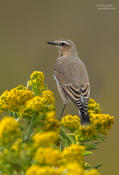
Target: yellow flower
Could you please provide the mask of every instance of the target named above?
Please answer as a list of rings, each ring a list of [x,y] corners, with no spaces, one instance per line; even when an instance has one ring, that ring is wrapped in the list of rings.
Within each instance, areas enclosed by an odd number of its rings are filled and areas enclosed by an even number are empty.
[[[33,92],[29,90],[25,87],[21,85],[17,87],[12,89],[9,91],[6,90],[0,97],[0,109],[4,111],[18,112],[21,106],[24,105],[25,102],[29,99],[33,97]]]
[[[16,138],[20,136],[21,132],[20,134],[19,124],[14,118],[10,117],[4,117],[0,122],[0,137],[1,143],[9,143],[7,144],[14,142]]]
[[[36,165],[32,165],[27,169],[26,174],[27,175],[63,175],[62,172],[62,170],[52,167],[48,166],[42,166]]]
[[[60,124],[59,119],[58,121],[55,117],[55,111],[51,111],[47,113],[46,116],[45,125],[44,130],[47,131],[54,131],[59,132]]]
[[[44,90],[42,94],[42,95],[45,100],[47,104],[53,104],[54,105],[55,104],[55,100],[53,92],[52,92],[49,90]]]
[[[40,171],[41,167],[38,165],[32,165],[27,169],[26,174],[27,175],[41,175]]]
[[[67,165],[60,167],[62,168],[56,168],[48,166],[46,166],[32,165],[27,169],[26,174],[27,175],[99,175],[98,171],[94,169],[87,171],[86,171],[80,167],[77,163],[70,163],[66,164]]]
[[[79,139],[82,140],[94,138],[97,134],[97,130],[96,130],[95,126],[90,124],[91,125],[81,125],[78,131],[77,132],[76,139],[78,144],[78,141]]]
[[[68,163],[65,165],[64,165],[63,169],[64,167],[64,172],[67,172],[66,175],[84,175],[85,171],[84,170],[78,163],[74,162],[72,163]]]
[[[90,98],[89,100],[88,107],[88,111],[89,115],[91,113],[97,113],[95,114],[101,113],[101,109],[99,104],[95,102],[95,100]]]
[[[53,110],[54,111],[47,112],[46,117],[46,119],[54,118],[56,114],[57,113]]]
[[[95,169],[91,169],[93,170],[86,171],[84,175],[100,175],[99,172]]]
[[[98,114],[90,113],[90,125],[82,125],[80,126],[78,131],[76,132],[78,133],[76,137],[76,138],[78,142],[78,139],[82,140],[89,139],[93,139],[97,136],[101,134],[103,135],[107,135],[112,126],[112,125],[114,122],[114,117],[107,114]]]
[[[47,99],[45,97],[41,96],[36,96],[26,101],[25,106],[24,104],[23,108],[21,108],[20,112],[20,116],[23,117],[23,116],[27,116],[31,117],[33,113],[33,112],[42,113],[42,114],[52,110],[55,108],[54,104],[47,103]]]
[[[79,128],[80,124],[80,118],[78,116],[74,115],[75,116],[70,115],[66,115],[66,116],[62,118],[61,123],[61,124],[67,128],[72,131],[74,131]]]
[[[35,71],[31,74],[30,79],[27,84],[27,86],[32,88],[33,91],[35,96],[40,95],[41,95],[43,91],[47,89],[47,85],[45,83],[44,85],[44,80],[45,76],[44,76],[43,72]]]
[[[45,77],[43,72],[38,71],[34,71],[31,75],[30,77],[32,81],[33,80],[35,79],[39,80],[39,83],[42,84],[44,83],[44,79]]]
[[[31,99],[27,101],[25,105],[26,105],[26,108],[31,109],[33,110],[31,111],[37,111],[37,112],[41,110],[43,106],[43,101],[42,97],[38,96],[36,96]]]
[[[49,165],[53,165],[53,166],[57,165],[58,161],[60,157],[60,152],[56,149],[55,149],[48,147],[44,148],[40,147],[36,152],[34,159],[40,164],[42,165],[46,164]]]
[[[84,163],[84,159],[82,153],[84,152],[85,148],[86,147],[82,146],[79,145],[74,144],[70,146],[66,148],[65,148],[61,154],[62,159],[61,160],[61,164],[64,163],[62,164],[67,163],[73,163],[74,162],[82,165]]]
[[[13,151],[18,152],[19,151],[19,147],[22,142],[22,140],[21,139],[17,139],[11,147],[11,150],[15,150]]]
[[[35,146],[46,145],[44,146],[49,145],[50,145],[55,143],[58,137],[57,133],[52,131],[49,132],[37,133],[32,137],[32,138],[34,142]]]
[[[98,133],[102,134],[107,135],[109,130],[111,129],[112,125],[114,122],[114,117],[109,115],[110,114],[90,114],[91,125],[95,127]]]
[[[6,89],[0,97],[0,110],[3,111],[7,111],[8,109],[8,102],[7,98],[9,97],[9,91],[7,90]]]

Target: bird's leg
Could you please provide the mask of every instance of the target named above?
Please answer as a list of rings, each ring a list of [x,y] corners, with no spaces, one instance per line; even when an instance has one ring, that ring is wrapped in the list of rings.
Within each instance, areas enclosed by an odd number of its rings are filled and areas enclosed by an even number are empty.
[[[59,119],[60,121],[64,112],[64,110],[66,106],[66,104],[64,104],[60,115]]]

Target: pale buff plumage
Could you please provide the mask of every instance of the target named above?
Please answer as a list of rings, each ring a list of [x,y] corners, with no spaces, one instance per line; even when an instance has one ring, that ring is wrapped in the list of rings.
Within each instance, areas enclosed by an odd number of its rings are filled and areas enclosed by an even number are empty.
[[[62,99],[63,99],[64,106],[61,114],[60,119],[61,119],[64,109],[67,103],[71,101],[76,104],[81,115],[80,114],[82,124],[84,124],[89,123],[88,108],[88,102],[90,94],[90,87],[88,75],[86,68],[84,64],[78,56],[74,43],[70,40],[57,40],[53,42],[48,42],[48,44],[51,44],[57,46],[59,51],[59,56],[56,61],[54,74],[57,84],[58,89]]]

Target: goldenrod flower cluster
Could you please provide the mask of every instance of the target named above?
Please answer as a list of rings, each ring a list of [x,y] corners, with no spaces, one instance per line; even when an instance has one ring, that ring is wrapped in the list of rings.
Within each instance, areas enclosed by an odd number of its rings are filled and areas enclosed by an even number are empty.
[[[60,161],[64,163],[64,164],[69,163],[74,163],[74,162],[78,164],[83,165],[84,163],[84,158],[82,154],[84,152],[85,148],[84,146],[76,145],[77,144],[72,144],[72,145],[64,149],[61,156],[62,160]]]
[[[28,169],[26,173],[26,175],[63,175],[62,172],[62,171],[63,170],[59,169],[49,166],[45,166],[45,167],[37,165],[33,165],[29,168]]]
[[[3,111],[18,112],[21,106],[25,104],[24,103],[28,100],[33,97],[33,92],[29,90],[27,90],[29,89],[25,87],[21,85],[17,87],[10,90],[11,91],[6,90],[0,97],[0,109]]]
[[[27,117],[32,116],[33,113],[36,112],[40,114],[40,113],[44,113],[48,111],[54,110],[55,108],[55,103],[54,94],[49,90],[44,90],[41,96],[35,96],[32,98],[26,101],[25,105],[21,108],[20,113],[21,116],[24,117],[29,116]]]
[[[35,136],[34,134],[32,138],[34,142],[35,147],[36,146],[44,146],[42,145],[46,146],[51,145],[56,143],[54,142],[56,142],[58,138],[57,133],[53,131],[48,131],[50,132],[36,133]]]
[[[61,123],[64,126],[72,132],[75,132],[76,138],[78,138],[78,140],[89,140],[97,138],[97,136],[102,135],[107,135],[112,126],[112,125],[114,122],[114,117],[109,115],[110,114],[101,114],[101,109],[98,103],[97,103],[92,99],[90,99],[89,102],[88,107],[88,111],[90,118],[90,125],[82,125],[80,124],[80,120],[78,116],[67,115],[62,118]]]
[[[30,75],[31,80],[39,80],[39,83],[42,84],[44,83],[44,79],[45,77],[43,73],[44,72],[34,71],[31,75],[31,77]]]
[[[67,128],[68,129],[72,131],[74,131],[79,128],[80,124],[80,118],[79,117],[75,115],[73,116],[69,114],[70,115],[66,115],[66,116],[62,118],[61,123],[61,124]]]
[[[75,144],[71,145],[72,146],[66,148],[61,152],[58,150],[53,148],[47,147],[40,147],[36,152],[34,159],[41,165],[45,164],[48,165],[54,165],[58,166],[61,165],[63,166],[69,163],[76,163],[80,165],[81,167],[84,163],[84,160],[83,153],[85,149],[85,147],[83,146],[78,145]]]
[[[44,131],[54,131],[59,132],[60,127],[60,123],[55,117],[55,111],[51,111],[47,113],[46,116],[45,120]]]
[[[12,117],[7,117],[7,116],[3,118],[0,122],[0,145],[3,144],[10,144],[14,142],[16,138],[16,137],[20,137],[21,133],[19,127],[19,123]]]
[[[91,113],[95,113],[96,114],[101,113],[101,109],[99,103],[96,103],[95,100],[90,98],[89,100],[88,107],[88,113],[90,114]]]
[[[110,129],[111,129],[112,125],[114,122],[114,117],[109,115],[110,114],[98,114],[90,113],[90,125],[88,125],[80,126],[78,131],[77,133],[79,134],[80,140],[90,139],[94,139],[100,135],[106,135],[108,134]]]
[[[91,117],[90,121],[91,119],[92,128],[94,126],[96,128],[97,132],[101,133],[102,134],[107,135],[109,130],[111,129],[112,125],[114,122],[114,117],[109,115],[110,114],[90,114],[90,119]]]
[[[52,148],[48,147],[44,148],[40,147],[36,152],[34,159],[41,165],[52,165],[56,166],[60,158],[60,154],[59,150]]]
[[[22,143],[22,139],[20,138],[18,138],[11,147],[11,150],[15,151],[17,154],[19,152],[19,148]]]
[[[53,91],[52,93],[50,90],[46,90],[42,92],[44,93],[42,95],[45,100],[45,103],[48,104],[54,104],[55,102]]]
[[[9,112],[10,116],[3,117],[0,122],[0,175],[10,175],[8,174],[17,175],[15,174],[24,175],[90,175],[99,175],[98,170],[94,169],[92,165],[85,163],[85,155],[89,155],[90,153],[88,150],[88,140],[96,140],[98,135],[104,135],[108,133],[114,121],[114,117],[107,114],[101,114],[101,109],[98,103],[91,99],[89,101],[88,111],[90,116],[90,125],[84,126],[81,125],[79,117],[75,115],[73,116],[69,114],[62,118],[61,122],[56,118],[55,105],[55,100],[53,92],[47,89],[49,88],[44,83],[44,76],[43,72],[35,71],[31,74],[27,87],[21,85],[17,87],[10,90],[11,91],[6,90],[0,97],[0,112]]]
[[[48,175],[49,174],[54,175],[54,174],[59,175],[63,175],[64,173],[67,175],[72,175],[72,173],[75,175],[88,175],[88,174],[90,171],[90,175],[99,175],[98,171],[94,169],[89,171],[87,171],[84,170],[82,166],[84,164],[83,153],[85,149],[85,147],[84,146],[74,145],[69,146],[71,147],[66,148],[61,152],[58,150],[53,148],[47,147],[39,147],[35,154],[34,159],[37,163],[36,165],[33,165],[29,168],[28,169],[26,173],[28,175],[33,175],[33,173],[37,175],[37,174],[42,175],[43,172],[44,174],[44,175],[49,171]]]
[[[100,175],[98,171],[95,169],[90,170],[86,171],[81,167],[78,164],[74,163],[68,163],[67,165],[63,166],[62,166],[59,168],[48,166],[33,165],[29,167],[26,173],[26,175]]]
[[[86,172],[85,175],[99,175],[99,173],[96,169],[92,169],[92,170]]]
[[[86,171],[80,166],[76,163],[68,163],[66,166],[65,172],[66,170],[67,172],[67,174],[65,175],[99,175],[99,172],[95,169],[90,170]]]
[[[44,84],[44,80],[45,76],[44,76],[43,72],[35,71],[31,74],[30,79],[27,84],[28,87],[32,87],[31,88],[34,92],[35,95],[41,95],[42,92],[47,89],[47,85]]]

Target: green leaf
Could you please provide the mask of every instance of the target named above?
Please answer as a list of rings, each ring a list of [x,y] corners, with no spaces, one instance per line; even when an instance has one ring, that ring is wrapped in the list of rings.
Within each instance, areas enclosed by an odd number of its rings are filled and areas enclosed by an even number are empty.
[[[86,150],[97,150],[98,149],[96,144],[92,143],[88,143],[90,144],[84,144],[85,147],[86,145]]]
[[[88,151],[84,151],[82,154],[83,156],[87,156],[93,154],[92,152]]]
[[[98,169],[100,167],[104,165],[102,164],[96,164],[98,165],[94,165],[92,168]]]
[[[63,148],[63,144],[64,143],[60,142],[60,148],[59,146],[60,151],[64,151],[63,150],[64,146]]]
[[[18,113],[14,112],[15,119],[18,119],[19,117]]]
[[[72,144],[76,144],[76,142],[75,135],[73,134],[68,134],[68,136],[70,139],[72,143]]]
[[[27,133],[27,134],[24,141],[27,142],[29,139],[33,131],[34,123],[35,112],[32,116],[29,127]]]
[[[13,112],[9,111],[10,116],[14,116]]]
[[[65,141],[65,145],[69,146],[70,144],[71,146],[72,142],[70,138],[63,129],[64,128],[60,128],[60,135],[62,140]]]
[[[96,137],[102,141],[105,141],[106,137],[106,136],[105,136],[100,135]]]

